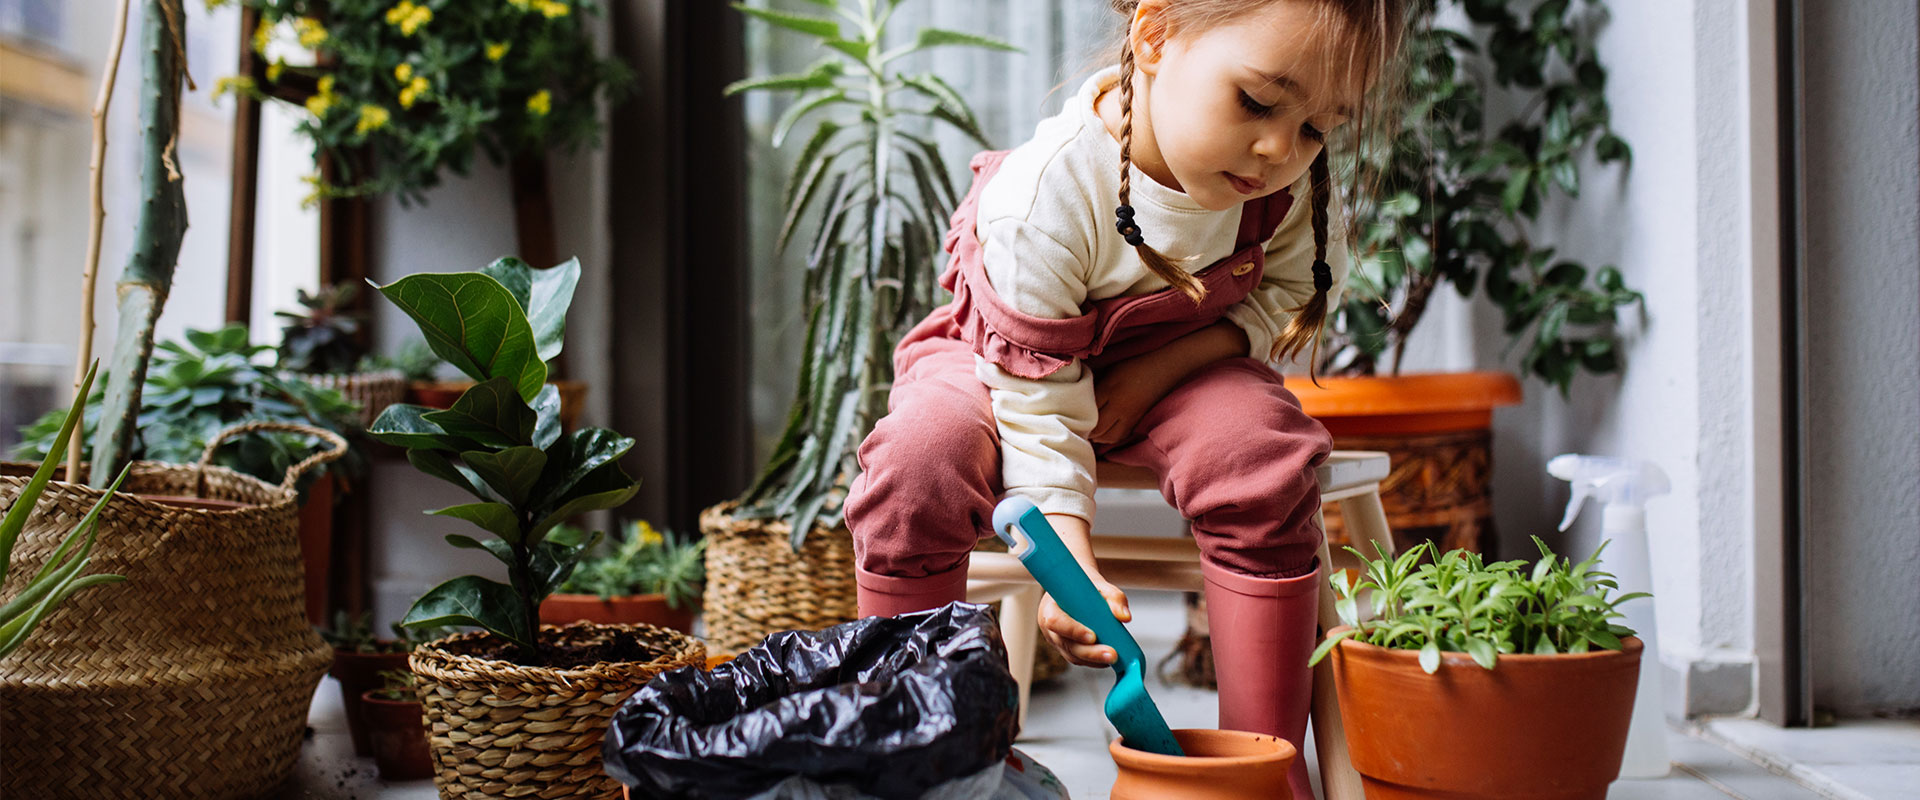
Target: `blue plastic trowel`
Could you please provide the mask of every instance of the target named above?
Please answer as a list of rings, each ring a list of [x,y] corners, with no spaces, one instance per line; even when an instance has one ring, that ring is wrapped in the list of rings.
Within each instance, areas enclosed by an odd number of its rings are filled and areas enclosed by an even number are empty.
[[[1105,712],[1128,748],[1165,755],[1185,756],[1167,722],[1145,689],[1145,656],[1136,641],[1112,613],[1106,599],[1101,595],[1041,512],[1030,500],[1011,496],[998,504],[993,515],[994,531],[1065,613],[1094,632],[1098,642],[1113,648],[1118,657],[1112,666],[1117,681],[1105,701]]]

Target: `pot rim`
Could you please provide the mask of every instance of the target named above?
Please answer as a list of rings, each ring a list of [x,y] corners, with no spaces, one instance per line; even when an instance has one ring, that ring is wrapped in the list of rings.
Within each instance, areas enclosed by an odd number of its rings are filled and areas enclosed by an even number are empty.
[[[1303,406],[1312,409],[1314,416],[1359,417],[1390,415],[1418,415],[1465,411],[1479,412],[1523,402],[1523,387],[1512,373],[1496,370],[1479,371],[1405,373],[1398,375],[1355,376],[1321,376],[1317,387],[1300,376],[1288,375],[1289,389],[1297,394]]]
[[[1279,746],[1273,753],[1261,755],[1217,756],[1173,756],[1142,751],[1126,746],[1117,737],[1109,741],[1109,751],[1118,766],[1137,766],[1159,771],[1190,769],[1213,769],[1248,766],[1286,761],[1299,757],[1291,742],[1269,734],[1227,729],[1173,729],[1176,735],[1183,733],[1214,734],[1236,734],[1242,737],[1270,739]]]
[[[574,687],[602,680],[627,678],[632,672],[650,670],[660,672],[697,661],[689,660],[695,654],[704,659],[705,651],[703,641],[681,631],[643,623],[606,624],[581,621],[563,625],[543,624],[538,627],[543,633],[576,636],[605,632],[651,630],[668,636],[660,654],[650,661],[595,662],[566,668],[524,665],[503,659],[491,658],[446,649],[447,645],[495,637],[484,629],[456,634],[419,645],[410,655],[409,667],[419,677],[441,683],[454,682],[492,683],[504,680],[537,681],[559,687]]]
[[[361,693],[362,702],[372,704],[388,706],[412,706],[418,707],[422,704],[418,699],[399,701],[376,697],[377,693],[384,691],[383,689],[371,689]]]
[[[1635,634],[1621,638],[1623,647],[1619,650],[1600,649],[1581,653],[1564,653],[1548,655],[1499,653],[1494,670],[1499,669],[1499,663],[1512,659],[1521,664],[1573,663],[1584,660],[1607,660],[1640,655],[1644,649],[1644,641]],[[1375,658],[1412,662],[1417,668],[1418,650],[1384,647],[1348,638],[1339,643],[1335,650],[1351,649],[1355,654]],[[1480,669],[1469,653],[1442,651],[1442,665],[1452,662],[1464,662]],[[1333,636],[1345,631],[1352,630],[1354,626],[1343,624],[1327,631],[1327,636]]]

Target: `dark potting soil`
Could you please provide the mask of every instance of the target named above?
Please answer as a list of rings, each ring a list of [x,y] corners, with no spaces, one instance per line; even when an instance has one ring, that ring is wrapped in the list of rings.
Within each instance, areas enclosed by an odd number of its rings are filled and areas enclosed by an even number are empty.
[[[470,646],[459,648],[465,654],[527,666],[567,669],[602,663],[649,663],[674,650],[669,638],[649,631],[621,632],[611,636],[594,636],[589,641],[553,643],[553,632],[544,630],[537,654],[530,654],[526,649],[492,636],[474,641]]]

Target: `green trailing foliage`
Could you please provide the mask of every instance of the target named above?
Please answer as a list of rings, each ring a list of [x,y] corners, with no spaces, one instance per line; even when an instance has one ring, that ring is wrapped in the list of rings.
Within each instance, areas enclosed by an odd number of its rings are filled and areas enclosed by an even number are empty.
[[[383,639],[375,636],[372,629],[370,611],[354,616],[341,609],[334,613],[330,626],[319,628],[318,632],[325,641],[336,650],[363,654],[402,653],[409,652],[420,644],[450,635],[456,630],[450,627],[410,629],[397,622],[391,625],[392,639]]]
[[[352,373],[360,359],[359,348],[355,339],[361,327],[362,315],[352,311],[350,307],[358,287],[347,282],[310,294],[303,289],[297,291],[298,311],[277,311],[274,315],[283,318],[282,337],[277,352],[277,365],[280,369],[298,373],[318,375]]]
[[[481,540],[461,533],[445,536],[450,545],[486,551],[508,566],[508,584],[469,574],[432,588],[414,604],[401,623],[412,628],[447,625],[479,626],[520,648],[522,663],[540,663],[536,614],[541,601],[555,590],[601,537],[556,527],[574,515],[622,506],[639,488],[617,463],[635,441],[601,427],[561,433],[559,389],[546,383],[547,361],[560,354],[566,313],[581,271],[577,260],[538,271],[516,258],[503,258],[476,272],[411,275],[378,289],[414,320],[434,352],[477,382],[446,411],[402,403],[388,408],[369,431],[375,438],[406,449],[412,465],[475,496],[476,502],[426,512],[471,523],[491,536]]]
[[[804,72],[750,77],[726,87],[727,95],[754,90],[788,91],[796,96],[771,131],[771,145],[780,148],[803,121],[817,117],[786,184],[778,246],[783,250],[806,220],[812,219],[804,299],[808,322],[796,395],[782,434],[760,476],[742,498],[739,517],[789,520],[796,551],[812,529],[839,526],[847,487],[859,470],[855,451],[883,412],[892,380],[891,354],[900,337],[935,307],[941,238],[958,199],[946,160],[930,137],[913,132],[934,123],[950,126],[989,148],[976,117],[958,93],[936,74],[903,70],[901,58],[935,47],[958,46],[1015,52],[1012,46],[989,37],[932,28],[917,31],[912,39],[887,48],[887,24],[898,0],[815,0],[823,14],[789,13],[733,4],[752,18],[817,40],[825,56]]]
[[[251,344],[246,326],[230,325],[216,331],[187,330],[182,341],[164,340],[156,346],[143,389],[129,458],[188,464],[197,463],[207,443],[223,430],[248,421],[287,422],[325,428],[351,440],[359,428],[357,406],[334,389],[321,387],[254,363],[273,347]],[[308,437],[280,432],[253,432],[220,449],[212,462],[277,485],[291,466],[311,455],[320,445]],[[14,452],[19,458],[44,459],[56,444],[64,416],[56,409],[21,429],[22,441]],[[350,448],[347,457],[322,469],[350,481],[365,473],[365,458],[358,448]],[[83,426],[89,440],[101,419],[99,390],[90,399]]]
[[[1365,154],[1380,170],[1379,204],[1363,209],[1356,268],[1346,298],[1328,328],[1321,373],[1372,375],[1390,352],[1391,370],[1397,373],[1404,346],[1436,291],[1449,284],[1464,298],[1482,289],[1502,312],[1505,332],[1522,352],[1522,369],[1567,393],[1575,374],[1619,371],[1621,344],[1614,325],[1618,312],[1645,302],[1613,265],[1596,268],[1559,256],[1555,248],[1536,240],[1533,228],[1546,200],[1555,195],[1579,196],[1581,163],[1590,156],[1602,165],[1630,163],[1631,149],[1611,128],[1606,79],[1594,42],[1607,13],[1602,0],[1554,0],[1518,5],[1498,0],[1441,0],[1418,5],[1407,46],[1409,77],[1407,103],[1390,145]],[[1523,109],[1509,118],[1491,118],[1487,107],[1492,96],[1506,98]],[[1458,11],[1470,24],[1457,31],[1434,22],[1439,11]]]
[[[1425,542],[1393,558],[1381,551],[1379,559],[1368,559],[1352,547],[1345,548],[1365,564],[1365,576],[1350,584],[1345,571],[1333,573],[1336,609],[1343,623],[1352,627],[1323,641],[1310,660],[1315,665],[1346,638],[1388,648],[1419,651],[1419,664],[1430,674],[1439,670],[1442,652],[1466,652],[1483,668],[1494,669],[1500,654],[1556,655],[1584,653],[1594,649],[1620,650],[1622,637],[1635,635],[1632,629],[1612,621],[1625,615],[1616,608],[1627,601],[1650,596],[1642,592],[1611,596],[1619,587],[1613,576],[1599,568],[1604,544],[1577,565],[1555,555],[1539,537],[1532,537],[1543,557],[1532,565],[1522,560],[1487,563],[1480,554],[1455,549],[1428,562],[1435,549]],[[1371,619],[1360,620],[1360,602],[1370,602]]]
[[[99,515],[127,475],[124,467],[102,496],[14,597],[0,598],[0,660],[19,648],[54,609],[74,594],[90,587],[124,581],[123,575],[87,573],[98,532]],[[55,445],[0,519],[0,585],[4,585],[11,568],[14,547],[48,482],[64,456],[67,443],[80,418],[99,366],[96,361],[87,373],[72,406],[65,412]]]
[[[671,608],[687,608],[699,600],[705,575],[704,558],[707,540],[683,538],[670,532],[662,533],[643,520],[628,524],[625,539],[609,551],[585,558],[560,588],[565,592],[596,595],[603,599],[642,594],[661,594]]]

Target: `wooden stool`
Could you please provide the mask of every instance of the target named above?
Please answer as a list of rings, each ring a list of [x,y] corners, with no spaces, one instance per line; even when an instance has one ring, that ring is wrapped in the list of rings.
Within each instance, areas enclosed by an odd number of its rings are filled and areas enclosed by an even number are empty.
[[[967,595],[969,602],[1001,602],[1002,635],[1008,651],[1010,668],[1019,688],[1020,725],[1025,726],[1035,649],[1040,644],[1037,628],[1033,625],[1043,593],[1022,564],[1010,554],[974,551],[970,560]],[[1203,586],[1199,550],[1191,537],[1094,535],[1090,538],[1101,574],[1119,588],[1200,591]],[[1352,541],[1359,550],[1372,554],[1368,542],[1377,542],[1391,554],[1393,543],[1379,494],[1379,482],[1389,474],[1389,459],[1385,453],[1366,451],[1336,451],[1316,470],[1323,504],[1339,502]],[[1315,670],[1312,718],[1326,800],[1361,799],[1359,778],[1349,763],[1328,659]],[[1158,490],[1157,476],[1144,468],[1101,462],[1095,466],[1099,488]],[[1323,590],[1319,613],[1322,631],[1338,625],[1330,583]],[[1323,542],[1320,555],[1324,572],[1353,565],[1350,554],[1334,557]]]

